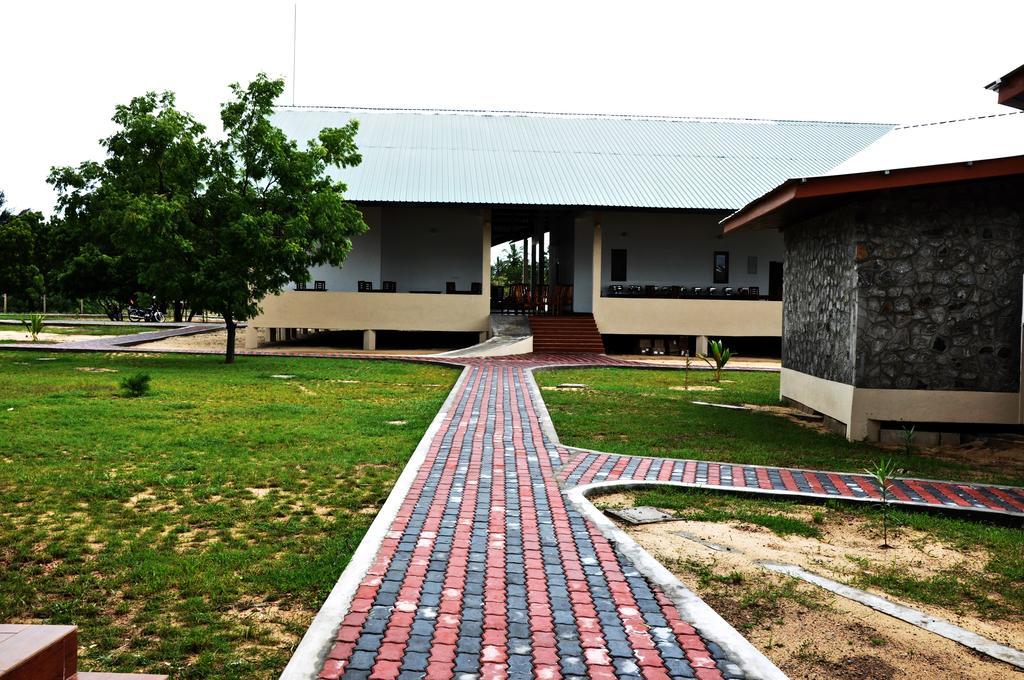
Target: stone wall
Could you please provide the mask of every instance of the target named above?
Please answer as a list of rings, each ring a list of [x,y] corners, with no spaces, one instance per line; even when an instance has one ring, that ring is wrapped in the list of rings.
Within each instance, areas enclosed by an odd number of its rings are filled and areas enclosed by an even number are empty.
[[[852,384],[854,375],[853,337],[855,313],[854,221],[852,210],[841,209],[789,227],[784,231],[785,253],[782,356],[785,367],[824,379]]]
[[[1024,179],[1004,179],[870,194],[824,214],[787,227],[785,234],[786,247],[783,364],[788,368],[823,378],[867,388],[1014,392],[1019,390],[1022,289],[1024,282]]]
[[[1022,280],[1024,273],[1024,181],[1011,179],[895,191],[887,194],[876,194],[855,206],[857,305],[855,380],[857,387],[1011,392],[1019,390]]]

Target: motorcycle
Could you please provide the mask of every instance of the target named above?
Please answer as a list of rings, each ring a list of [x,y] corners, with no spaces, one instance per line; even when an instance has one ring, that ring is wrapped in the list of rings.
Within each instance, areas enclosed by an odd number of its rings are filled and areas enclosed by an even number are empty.
[[[163,311],[158,307],[155,296],[149,308],[142,308],[136,305],[134,300],[130,301],[128,307],[128,319],[132,322],[162,322],[164,319]]]

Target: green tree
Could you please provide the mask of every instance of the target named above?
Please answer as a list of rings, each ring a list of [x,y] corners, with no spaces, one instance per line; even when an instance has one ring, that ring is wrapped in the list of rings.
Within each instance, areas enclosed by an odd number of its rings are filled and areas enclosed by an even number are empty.
[[[491,267],[491,281],[493,285],[510,285],[524,282],[524,266],[526,270],[525,282],[529,282],[531,278],[530,268],[524,261],[524,251],[513,242],[510,242],[506,254],[497,258]],[[544,252],[545,274],[545,280],[550,281],[551,269],[549,252],[546,248]]]
[[[53,168],[48,180],[57,189],[59,218],[55,227],[55,249],[66,253],[58,276],[63,292],[81,297],[104,300],[108,307],[118,307],[141,288],[155,293],[162,299],[181,300],[189,285],[188,239],[196,227],[195,218],[203,213],[202,192],[210,171],[211,143],[204,136],[205,128],[188,114],[177,111],[173,93],[150,93],[116,107],[112,120],[118,128],[111,136],[100,141],[107,153],[104,162],[85,162],[74,168]]]
[[[357,122],[324,130],[303,149],[269,121],[285,83],[261,74],[247,86],[232,84],[233,98],[221,108],[224,139],[212,142],[195,118],[175,109],[173,93],[149,93],[115,109],[116,133],[103,141],[108,157],[101,163],[86,162],[75,168],[55,168],[49,180],[58,189],[62,231],[73,255],[62,280],[84,287],[78,276],[90,272],[103,281],[92,286],[120,294],[133,280],[163,300],[187,299],[192,307],[222,314],[227,330],[226,362],[233,363],[237,324],[258,315],[262,298],[277,293],[290,281],[307,281],[309,267],[322,264],[340,265],[351,250],[351,238],[367,230],[359,211],[344,199],[345,186],[329,177],[328,168],[353,166],[362,161],[355,144]]]
[[[15,214],[5,207],[6,201],[4,193],[0,191],[0,251],[3,255],[0,259],[0,293],[12,294],[24,299],[36,299],[45,293],[43,274],[38,257],[37,238],[44,220],[40,213],[26,210]]]
[[[516,283],[521,283],[523,280],[523,268],[524,264],[522,251],[517,247],[515,243],[510,243],[505,256],[499,256],[492,265],[491,270],[491,281],[493,285],[508,285]]]
[[[221,118],[226,137],[214,149],[211,178],[204,199],[207,216],[194,241],[196,265],[189,299],[223,315],[228,331],[227,362],[233,361],[236,324],[260,313],[259,302],[269,294],[278,294],[289,281],[309,281],[309,267],[324,264],[340,266],[351,250],[353,237],[368,230],[358,209],[344,199],[345,185],[329,177],[328,168],[355,166],[362,160],[355,143],[358,123],[354,120],[340,128],[324,128],[303,150],[270,121],[274,103],[284,90],[284,82],[261,75],[247,86],[231,85],[234,99],[222,106]]]

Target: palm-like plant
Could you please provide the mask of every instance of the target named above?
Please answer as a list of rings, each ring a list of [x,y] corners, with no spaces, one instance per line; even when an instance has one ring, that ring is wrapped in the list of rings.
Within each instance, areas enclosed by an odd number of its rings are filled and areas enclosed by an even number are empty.
[[[890,509],[890,492],[893,482],[893,477],[898,471],[895,461],[891,458],[878,460],[871,468],[864,470],[878,484],[881,497],[881,506],[883,522],[883,548],[890,548],[887,531],[888,525],[888,516]]]
[[[709,347],[713,360],[703,355],[699,356],[715,371],[715,381],[720,383],[722,370],[725,366],[731,357],[731,350],[725,347],[722,340],[710,340]]]
[[[40,314],[32,314],[26,319],[22,319],[21,321],[26,330],[31,336],[33,342],[37,341],[39,333],[41,333],[44,326],[44,315]]]

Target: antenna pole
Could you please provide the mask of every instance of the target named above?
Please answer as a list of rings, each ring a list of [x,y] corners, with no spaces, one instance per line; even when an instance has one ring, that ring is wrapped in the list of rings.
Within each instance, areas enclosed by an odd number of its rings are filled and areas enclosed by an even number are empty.
[[[297,1],[293,7],[293,63],[292,86],[292,106],[295,106],[295,95],[296,73],[297,34]]]

